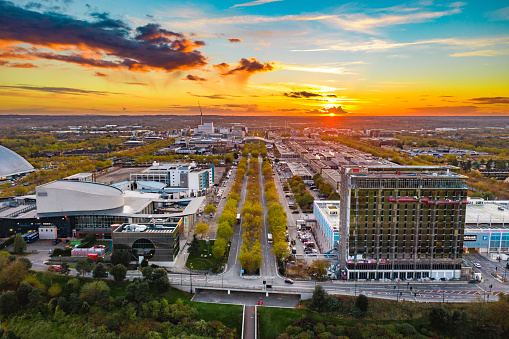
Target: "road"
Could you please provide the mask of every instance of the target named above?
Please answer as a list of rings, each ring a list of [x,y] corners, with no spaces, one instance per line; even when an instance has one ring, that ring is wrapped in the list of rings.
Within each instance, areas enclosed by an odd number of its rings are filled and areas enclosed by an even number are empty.
[[[268,243],[268,236],[269,230],[267,220],[268,207],[264,192],[265,183],[265,179],[262,174],[262,162],[263,161],[259,160],[259,181],[261,189],[261,202],[263,209],[263,223],[261,244],[262,246],[262,262],[260,272],[261,275],[265,280],[269,278],[277,277],[276,259],[273,253],[272,249],[273,245]]]
[[[226,271],[223,273],[218,275],[222,282],[226,281],[239,283],[239,282],[243,281],[241,277],[241,266],[238,260],[238,256],[240,252],[240,248],[242,245],[242,223],[234,226],[234,234],[231,243],[230,251]],[[247,189],[247,177],[246,175],[242,183],[241,198],[238,208],[238,214],[242,209],[242,207],[246,199]]]
[[[218,188],[224,190],[223,194],[218,203],[216,207],[216,211],[211,219],[205,221],[209,223],[210,229],[207,235],[210,239],[215,239],[217,231],[217,223],[218,219],[222,214],[227,199],[226,198],[230,191],[231,187],[234,182],[236,173],[236,168],[232,168],[232,173],[229,177],[229,179],[223,182]],[[226,182],[226,187],[222,185]],[[208,216],[205,218],[209,218]]]

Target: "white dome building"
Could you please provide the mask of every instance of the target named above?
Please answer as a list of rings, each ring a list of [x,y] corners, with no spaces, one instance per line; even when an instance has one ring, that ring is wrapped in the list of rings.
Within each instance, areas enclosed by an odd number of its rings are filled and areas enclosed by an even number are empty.
[[[103,211],[108,211],[118,209],[122,210],[124,205],[124,196],[123,191],[112,186],[97,183],[61,180],[63,181],[54,181],[47,184],[36,187],[37,214],[65,213],[74,214],[71,212],[93,212],[100,213]]]
[[[15,176],[24,175],[34,171],[34,167],[27,161],[16,153],[5,147],[0,145],[0,178],[10,178]]]

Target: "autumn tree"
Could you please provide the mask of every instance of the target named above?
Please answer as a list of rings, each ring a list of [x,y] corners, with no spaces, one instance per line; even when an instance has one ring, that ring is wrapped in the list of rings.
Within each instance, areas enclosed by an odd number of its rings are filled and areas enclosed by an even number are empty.
[[[313,262],[313,263],[309,268],[309,273],[314,276],[318,278],[320,278],[324,276],[327,272],[327,268],[329,267],[329,263],[325,260],[317,260]]]
[[[205,207],[205,213],[209,214],[210,213],[215,213],[216,209],[216,207],[214,205],[210,204]]]
[[[197,224],[195,228],[195,234],[197,234],[201,236],[202,239],[203,237],[203,235],[208,233],[210,228],[208,224],[203,222],[201,222]]]

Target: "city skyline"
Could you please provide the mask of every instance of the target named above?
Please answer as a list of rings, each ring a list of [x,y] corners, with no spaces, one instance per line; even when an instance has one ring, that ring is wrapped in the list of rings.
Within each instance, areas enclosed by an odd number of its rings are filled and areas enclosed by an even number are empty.
[[[503,1],[480,2],[386,1],[347,2],[340,4],[330,1],[313,4],[308,2],[283,0],[232,1],[194,1],[186,3],[163,1],[143,3],[133,1],[87,2],[51,0],[43,2],[19,1],[0,1],[0,51],[2,114],[199,114],[198,100],[205,114],[251,115],[509,115],[508,80],[509,6]]]

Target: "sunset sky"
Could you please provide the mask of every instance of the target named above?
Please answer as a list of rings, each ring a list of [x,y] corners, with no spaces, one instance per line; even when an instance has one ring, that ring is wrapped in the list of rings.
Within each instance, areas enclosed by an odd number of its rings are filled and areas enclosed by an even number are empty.
[[[452,2],[436,1],[330,1],[262,0],[253,1],[85,0],[0,1],[0,114],[198,114],[198,100],[205,114],[256,115],[509,115],[509,1],[503,0]]]

